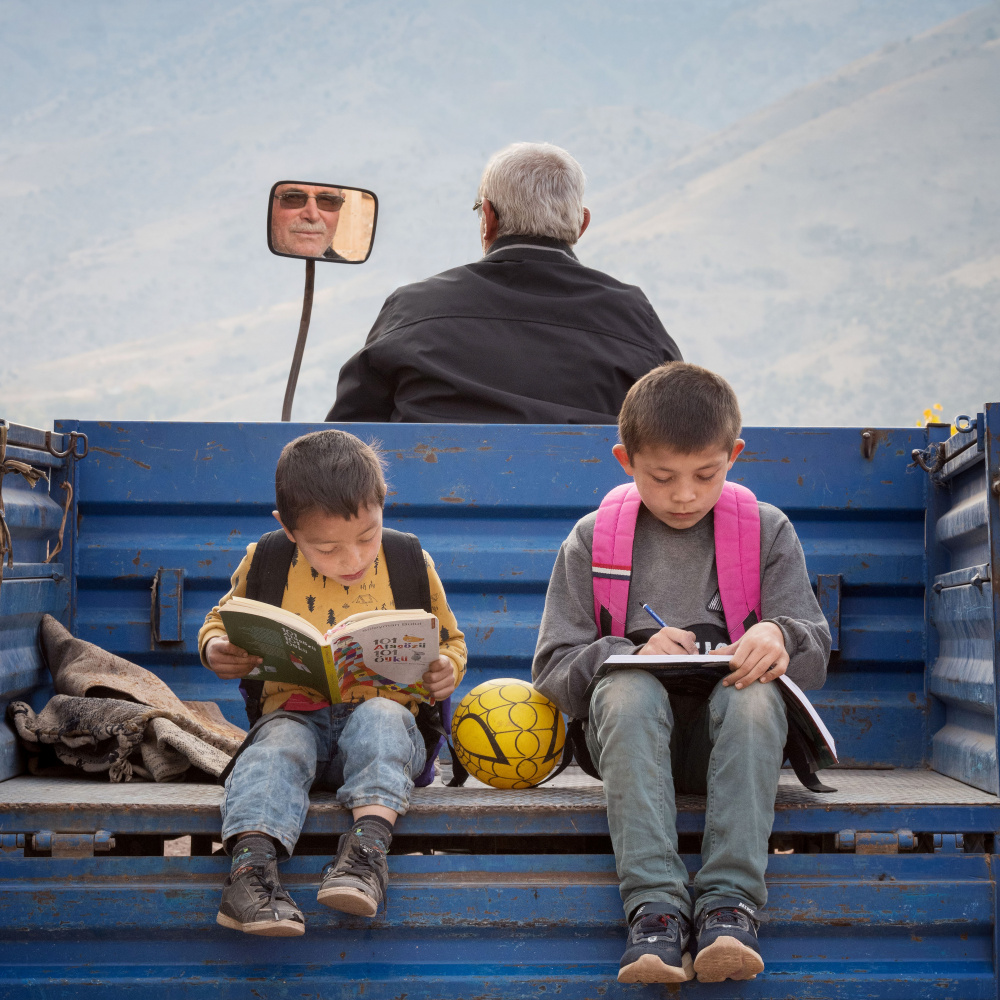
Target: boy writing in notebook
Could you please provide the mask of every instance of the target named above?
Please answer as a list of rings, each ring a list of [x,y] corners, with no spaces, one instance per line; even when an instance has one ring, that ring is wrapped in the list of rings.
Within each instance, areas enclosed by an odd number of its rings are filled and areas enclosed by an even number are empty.
[[[247,714],[261,717],[251,730],[252,742],[240,753],[226,782],[222,834],[225,850],[232,855],[231,873],[224,886],[216,922],[253,935],[294,936],[304,933],[304,916],[278,880],[277,861],[292,855],[308,809],[310,787],[336,789],[338,801],[353,812],[352,830],[340,838],[336,856],[323,870],[317,900],[336,910],[373,917],[386,894],[387,854],[396,818],[406,812],[414,778],[425,766],[426,744],[417,724],[418,705],[404,694],[387,688],[355,687],[345,693],[343,703],[332,705],[313,689],[265,681]],[[323,631],[357,611],[396,607],[386,559],[381,516],[386,489],[381,460],[374,450],[352,435],[332,429],[301,436],[284,447],[276,467],[276,518],[293,549],[280,603]],[[421,678],[431,697],[442,701],[453,692],[465,672],[466,646],[429,555],[411,538],[416,572],[426,572],[431,608],[440,623],[440,657]],[[261,661],[229,642],[217,606],[207,617],[198,637],[203,664],[225,679],[244,678]],[[262,551],[273,551],[267,537],[249,547],[220,606],[235,596],[246,596],[248,579]]]
[[[580,520],[560,549],[550,581],[533,666],[533,684],[572,717],[586,719],[586,745],[606,787],[609,824],[629,931],[618,977],[620,982],[680,982],[751,978],[763,969],[757,942],[758,911],[767,901],[764,872],[788,725],[775,678],[786,672],[804,689],[823,685],[830,648],[830,633],[811,588],[800,543],[789,520],[775,507],[759,502],[760,614],[748,617],[736,642],[728,631],[719,588],[714,525],[727,474],[743,448],[740,408],[732,388],[718,374],[678,361],[657,367],[633,386],[622,407],[615,456],[639,492],[625,620],[617,636],[604,623],[607,609],[596,610],[593,555],[596,512]],[[706,697],[670,695],[653,674],[640,669],[611,672],[591,684],[602,663],[611,655],[699,654],[708,652],[731,653],[730,671]],[[686,868],[677,851],[675,791],[707,795],[701,867],[695,878],[692,905]],[[646,602],[666,624],[659,628],[642,607]]]

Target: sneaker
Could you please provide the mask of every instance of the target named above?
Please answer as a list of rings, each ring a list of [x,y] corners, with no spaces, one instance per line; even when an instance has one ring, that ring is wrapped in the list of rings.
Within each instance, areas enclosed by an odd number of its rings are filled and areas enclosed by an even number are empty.
[[[363,842],[355,833],[351,832],[340,836],[336,858],[323,868],[317,902],[343,912],[373,918],[385,899],[388,876],[386,855],[372,844]]]
[[[216,920],[221,926],[251,934],[280,937],[304,935],[304,917],[288,893],[284,890],[279,881],[276,860],[271,860],[265,866],[247,865],[238,869],[226,879]]]
[[[649,903],[641,906],[632,917],[625,951],[621,960],[617,980],[621,983],[678,983],[690,980],[693,976],[691,957],[689,953],[690,925],[688,919],[669,904]]]
[[[702,912],[696,922],[697,947],[694,968],[699,982],[720,982],[726,979],[739,980],[751,980],[765,968],[759,952],[757,932],[760,922],[756,911],[750,904],[736,898],[723,898]]]

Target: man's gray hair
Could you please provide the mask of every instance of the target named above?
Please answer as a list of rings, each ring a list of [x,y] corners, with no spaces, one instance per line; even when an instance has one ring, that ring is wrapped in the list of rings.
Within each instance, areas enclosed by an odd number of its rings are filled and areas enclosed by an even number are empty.
[[[571,245],[577,243],[584,218],[583,200],[585,176],[578,162],[565,150],[552,144],[519,142],[509,145],[492,156],[483,172],[478,191],[478,200],[488,199],[498,216],[498,237],[513,235],[528,235],[554,238]]]

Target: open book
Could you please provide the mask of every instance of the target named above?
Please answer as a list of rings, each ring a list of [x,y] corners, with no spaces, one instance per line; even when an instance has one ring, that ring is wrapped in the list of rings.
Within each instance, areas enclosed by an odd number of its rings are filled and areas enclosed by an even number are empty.
[[[360,686],[389,688],[423,701],[431,699],[420,678],[439,655],[439,625],[437,617],[421,609],[366,611],[349,616],[324,634],[299,615],[273,605],[236,596],[219,608],[229,641],[264,661],[247,677],[302,686],[316,690],[334,704],[343,700],[348,690]]]
[[[612,670],[625,669],[650,669],[668,689],[684,694],[708,695],[718,681],[728,674],[731,656],[719,655],[614,655],[604,661],[591,683],[590,692],[600,678]],[[803,739],[806,759],[812,772],[838,763],[834,739],[804,692],[785,673],[776,679],[786,706],[790,735],[796,730]]]

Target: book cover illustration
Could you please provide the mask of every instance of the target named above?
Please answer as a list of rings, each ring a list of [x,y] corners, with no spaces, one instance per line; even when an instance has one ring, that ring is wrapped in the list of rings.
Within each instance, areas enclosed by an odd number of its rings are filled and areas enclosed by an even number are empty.
[[[353,633],[328,634],[333,641],[333,666],[337,676],[342,700],[347,700],[349,690],[353,687],[385,688],[425,701],[432,700],[421,679],[431,663],[438,658],[437,620],[433,618],[428,622],[395,622],[391,627],[382,622],[360,627]]]

